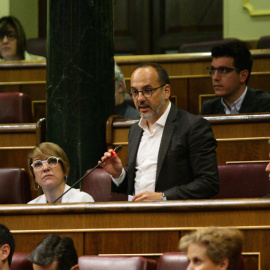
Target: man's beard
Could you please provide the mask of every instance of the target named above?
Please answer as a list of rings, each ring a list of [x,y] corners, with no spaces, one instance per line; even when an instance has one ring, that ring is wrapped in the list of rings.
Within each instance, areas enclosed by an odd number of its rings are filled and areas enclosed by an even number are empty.
[[[164,105],[165,101],[164,97],[162,94],[160,101],[156,107],[154,108],[146,101],[142,102],[138,104],[138,109],[140,105],[145,105],[150,106],[148,107],[152,110],[149,114],[145,113],[147,114],[141,113],[140,116],[144,119],[151,119],[157,116],[158,115],[160,111],[162,106]],[[140,112],[139,109],[138,111]]]

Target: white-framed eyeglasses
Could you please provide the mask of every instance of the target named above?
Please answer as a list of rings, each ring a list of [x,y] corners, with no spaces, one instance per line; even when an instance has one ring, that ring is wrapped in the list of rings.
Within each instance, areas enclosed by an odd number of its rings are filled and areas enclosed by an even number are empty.
[[[43,169],[45,161],[49,167],[52,168],[56,167],[58,165],[58,161],[62,159],[56,157],[52,156],[53,157],[49,157],[47,160],[41,161],[43,160],[36,160],[31,164],[32,168],[36,171],[41,171]]]

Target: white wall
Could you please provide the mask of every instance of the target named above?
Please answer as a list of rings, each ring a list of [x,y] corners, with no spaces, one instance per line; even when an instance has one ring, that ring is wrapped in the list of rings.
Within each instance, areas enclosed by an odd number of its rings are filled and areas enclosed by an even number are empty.
[[[25,31],[27,39],[29,38],[38,37],[38,0],[0,0],[0,17],[4,16],[8,16],[11,15],[16,17],[21,23]]]
[[[266,16],[251,16],[248,10],[243,7],[243,0],[223,0],[224,9],[223,13],[224,17],[223,19],[224,25],[224,38],[235,37],[245,41],[250,40],[256,40],[260,37],[266,35],[270,35],[270,15]],[[270,10],[270,0],[260,0],[258,5],[256,7],[256,1],[252,0],[248,0],[255,8],[266,9]]]

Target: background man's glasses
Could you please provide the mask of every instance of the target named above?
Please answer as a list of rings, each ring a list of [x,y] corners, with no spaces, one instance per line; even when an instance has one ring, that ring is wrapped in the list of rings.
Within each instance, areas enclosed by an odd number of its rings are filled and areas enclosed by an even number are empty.
[[[5,36],[11,41],[15,40],[17,37],[16,33],[14,32],[8,32],[6,33],[0,33],[0,39],[1,43],[3,41]]]
[[[35,160],[31,165],[35,171],[41,171],[43,169],[44,165],[45,161],[49,167],[53,168],[57,166],[58,165],[58,161],[62,159],[54,157],[49,157],[48,159],[43,161],[41,160]]]
[[[210,76],[213,76],[217,70],[217,74],[223,76],[221,75],[226,75],[233,71],[234,70],[238,71],[238,69],[226,67],[226,66],[224,67],[220,67],[216,68],[212,67],[207,67],[207,71]]]
[[[144,89],[141,91],[135,90],[131,90],[131,92],[129,93],[131,97],[135,98],[133,99],[138,99],[140,91],[142,93],[145,98],[150,98],[155,90],[159,89],[160,88],[165,86],[166,85],[161,85],[161,86],[154,88],[148,88]]]

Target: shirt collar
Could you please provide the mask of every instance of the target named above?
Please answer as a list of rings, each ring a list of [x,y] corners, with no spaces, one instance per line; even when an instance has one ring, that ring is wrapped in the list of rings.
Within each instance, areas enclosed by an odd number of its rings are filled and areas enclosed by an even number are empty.
[[[155,125],[159,125],[163,127],[164,127],[170,110],[171,106],[171,102],[169,102],[169,104],[167,108],[163,114],[161,116],[154,124],[153,126]],[[139,126],[143,129],[148,129],[146,119],[141,118],[139,122]]]
[[[228,107],[224,101],[223,97],[222,99],[221,97],[221,102],[223,105],[226,112],[227,110],[230,114],[230,110],[231,112],[232,108],[235,108],[238,113],[239,113],[240,109],[246,94],[247,90],[247,85],[245,89],[245,90],[241,96],[240,95],[239,99],[234,102],[231,106],[231,111]]]

